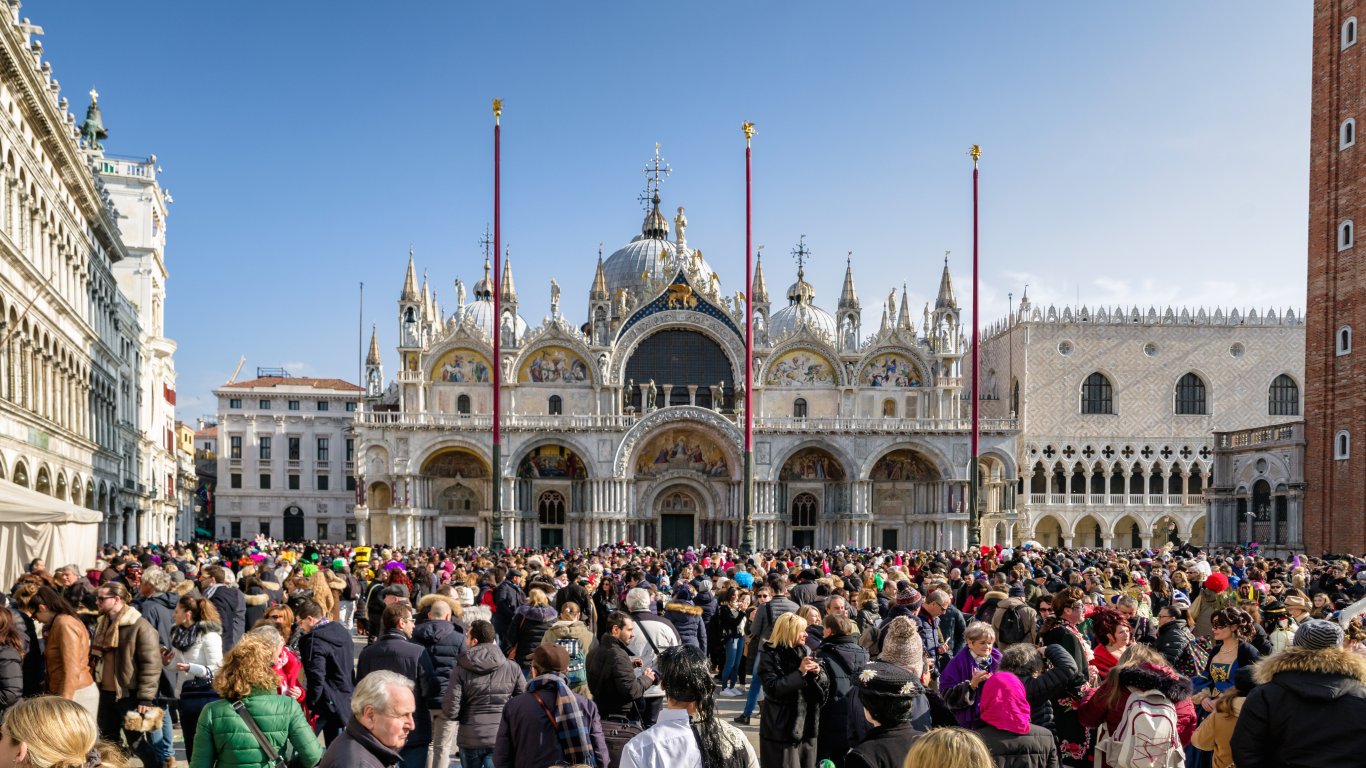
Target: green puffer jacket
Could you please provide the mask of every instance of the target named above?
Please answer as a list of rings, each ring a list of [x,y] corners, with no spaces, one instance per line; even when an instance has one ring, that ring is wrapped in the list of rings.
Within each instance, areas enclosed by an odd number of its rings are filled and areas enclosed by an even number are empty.
[[[198,722],[191,768],[267,768],[268,761],[252,732],[228,700],[218,700],[203,708]],[[323,752],[318,739],[309,727],[299,703],[287,697],[259,691],[245,698],[246,708],[278,754],[284,754],[286,741],[290,744],[295,758],[290,764],[299,768],[310,768],[319,762]]]

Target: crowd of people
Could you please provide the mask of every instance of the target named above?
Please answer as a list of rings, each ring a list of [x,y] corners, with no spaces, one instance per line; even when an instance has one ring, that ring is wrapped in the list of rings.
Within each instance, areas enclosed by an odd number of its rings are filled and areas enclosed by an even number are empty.
[[[657,551],[623,544],[588,550],[408,550],[259,541],[105,549],[93,570],[31,562],[0,612],[0,768],[124,768],[131,753],[147,768],[176,768],[173,723],[179,723],[190,768],[335,768],[465,768],[562,765],[601,768],[858,768],[1130,766],[1334,766],[1366,764],[1366,559],[1344,556],[1273,558],[1252,549],[1213,553],[1188,546],[1136,551],[987,547],[969,551],[790,550],[744,555],[722,547]],[[723,697],[741,709],[733,719],[717,713]]]

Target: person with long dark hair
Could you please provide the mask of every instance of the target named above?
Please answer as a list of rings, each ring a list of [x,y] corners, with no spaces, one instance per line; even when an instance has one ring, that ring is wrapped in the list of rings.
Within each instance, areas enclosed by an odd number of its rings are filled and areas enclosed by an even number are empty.
[[[24,638],[17,625],[13,612],[6,610],[0,610],[0,712],[6,710],[20,700],[23,695],[23,656],[26,648]]]
[[[623,768],[673,768],[699,764],[704,768],[758,768],[758,756],[743,732],[716,716],[710,661],[702,649],[687,644],[663,649],[657,658],[666,703],[655,725],[631,739],[624,748],[619,766]]]
[[[44,651],[48,692],[78,702],[94,716],[98,711],[99,693],[90,671],[90,635],[72,604],[56,590],[50,587],[41,587],[29,600],[28,607],[35,619],[44,625],[45,646]]]

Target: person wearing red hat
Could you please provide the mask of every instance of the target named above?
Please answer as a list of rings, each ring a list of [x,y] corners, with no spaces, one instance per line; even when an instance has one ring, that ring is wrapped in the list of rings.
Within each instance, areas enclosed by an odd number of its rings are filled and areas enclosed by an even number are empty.
[[[1224,606],[1219,596],[1228,591],[1230,586],[1228,578],[1224,573],[1215,572],[1206,577],[1202,585],[1202,589],[1199,595],[1192,604],[1190,614],[1194,621],[1193,633],[1198,637],[1212,637],[1211,619],[1214,613]]]

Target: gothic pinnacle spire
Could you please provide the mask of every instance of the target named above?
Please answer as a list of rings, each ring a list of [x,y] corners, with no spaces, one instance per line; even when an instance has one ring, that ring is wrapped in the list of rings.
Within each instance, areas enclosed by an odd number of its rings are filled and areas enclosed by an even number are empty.
[[[501,302],[515,303],[517,299],[515,286],[512,274],[510,254],[510,249],[505,249],[505,256],[503,262],[503,274],[501,280]]]
[[[372,335],[366,360],[366,365],[377,365],[381,364],[379,343],[377,337],[377,327],[372,322]]]
[[[908,301],[908,292],[904,283],[903,288],[898,316],[899,320],[899,327],[903,329],[913,330],[914,328],[909,312]]]
[[[415,302],[419,299],[417,284],[413,249],[410,244],[409,257],[403,290],[400,299],[402,301],[410,301]]]
[[[767,291],[763,274],[761,251],[760,251],[756,260],[756,266],[753,279],[753,284],[751,288],[751,298],[755,304],[763,304],[769,302],[769,296]]]
[[[596,271],[590,292],[590,301],[606,301],[609,297],[606,283],[601,248],[600,244],[599,249]]]
[[[859,307],[859,302],[856,291],[852,269],[852,250],[847,258],[846,274],[842,291],[838,305],[839,309],[848,309],[857,310]]]
[[[948,252],[945,253],[944,265],[938,293],[935,304],[935,309],[957,309],[957,304],[948,263]]]

